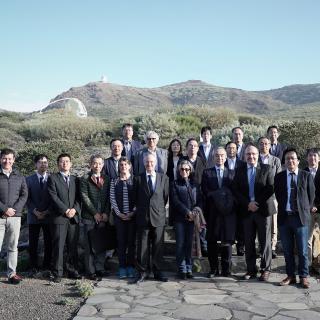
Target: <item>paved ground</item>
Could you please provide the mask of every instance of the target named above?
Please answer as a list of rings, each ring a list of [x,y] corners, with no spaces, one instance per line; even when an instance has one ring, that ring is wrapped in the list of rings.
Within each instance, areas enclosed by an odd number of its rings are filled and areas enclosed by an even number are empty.
[[[139,285],[128,284],[126,281],[115,278],[107,278],[98,283],[94,293],[81,308],[74,320],[118,319],[125,320],[133,319],[160,320],[183,319],[202,319],[207,320],[218,319],[261,320],[259,319],[286,320],[302,319],[307,320],[320,320],[320,285],[314,277],[310,277],[311,289],[301,289],[298,285],[283,287],[278,286],[279,281],[286,276],[278,272],[271,275],[268,283],[263,283],[256,280],[242,281],[239,274],[232,278],[225,278],[221,277],[210,280],[201,275],[193,280],[177,280],[172,273],[169,282],[165,283],[149,280]]]

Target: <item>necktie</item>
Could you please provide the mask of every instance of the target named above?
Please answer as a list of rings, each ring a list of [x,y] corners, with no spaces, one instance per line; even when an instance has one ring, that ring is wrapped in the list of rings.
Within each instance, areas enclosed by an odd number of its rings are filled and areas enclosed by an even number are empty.
[[[68,189],[69,187],[69,177],[67,176],[65,176],[65,181],[67,185]]]
[[[218,184],[220,189],[222,186],[222,180],[221,173],[222,171],[219,167],[217,170]]]
[[[249,175],[249,195],[250,201],[254,201],[255,197],[254,192],[255,174],[255,169],[252,165],[249,169],[250,170]]]
[[[99,183],[100,179],[97,175],[96,180],[97,185],[99,185]]]
[[[298,211],[297,204],[297,186],[294,177],[295,174],[292,171],[290,174],[291,178],[290,187],[290,198],[289,200],[291,211],[295,212]]]
[[[151,175],[148,175],[148,184],[149,190],[152,196],[153,192],[153,187],[152,182]]]
[[[40,178],[40,188],[43,189],[44,185],[44,178],[42,175]]]

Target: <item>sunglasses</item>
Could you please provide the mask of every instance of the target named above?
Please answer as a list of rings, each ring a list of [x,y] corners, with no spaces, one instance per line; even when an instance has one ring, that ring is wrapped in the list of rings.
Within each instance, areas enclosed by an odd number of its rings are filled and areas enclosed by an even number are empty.
[[[147,138],[147,140],[151,141],[152,140],[156,140],[156,138]]]
[[[180,168],[180,171],[184,171],[189,172],[191,170],[188,168]]]

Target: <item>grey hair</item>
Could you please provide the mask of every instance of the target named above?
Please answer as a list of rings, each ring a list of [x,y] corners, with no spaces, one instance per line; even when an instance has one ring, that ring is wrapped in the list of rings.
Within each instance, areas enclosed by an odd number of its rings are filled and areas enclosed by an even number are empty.
[[[186,160],[181,160],[178,164],[177,169],[178,171],[178,173],[183,165],[188,165],[190,169],[190,174],[194,172],[194,168],[190,161]]]
[[[157,163],[157,158],[153,153],[147,152],[143,154],[143,163],[145,166],[147,157],[151,156],[153,157],[155,161],[155,166]]]
[[[95,154],[91,155],[89,163],[92,164],[95,159],[100,159],[100,157],[103,161],[104,157],[100,154]]]
[[[159,140],[159,135],[154,131],[150,130],[146,132],[144,140],[145,140],[146,143],[147,139],[151,137],[151,136],[155,136],[156,140],[156,144]]]

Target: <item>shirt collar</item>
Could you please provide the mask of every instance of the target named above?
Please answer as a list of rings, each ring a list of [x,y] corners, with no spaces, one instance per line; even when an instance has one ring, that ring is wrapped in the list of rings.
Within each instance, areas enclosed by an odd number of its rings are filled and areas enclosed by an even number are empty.
[[[293,171],[296,176],[298,175],[298,169],[299,171],[298,167],[295,171]],[[288,177],[290,174],[291,173],[293,173],[287,169],[286,168],[287,174]]]
[[[216,170],[224,170],[224,166],[220,166],[222,167],[215,165]]]
[[[154,171],[150,173],[146,172],[146,173],[147,178],[150,174],[152,177],[156,177],[156,172]]]
[[[69,174],[65,174],[65,173],[60,171],[60,174],[64,177],[68,177],[69,179],[70,175],[70,171]]]
[[[48,175],[46,171],[43,175],[42,175],[37,172],[36,173],[37,177],[40,181],[41,177],[45,180],[47,180],[47,175]]]
[[[257,168],[257,164],[256,164],[252,166],[247,163],[247,169],[251,168],[252,167]]]

